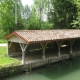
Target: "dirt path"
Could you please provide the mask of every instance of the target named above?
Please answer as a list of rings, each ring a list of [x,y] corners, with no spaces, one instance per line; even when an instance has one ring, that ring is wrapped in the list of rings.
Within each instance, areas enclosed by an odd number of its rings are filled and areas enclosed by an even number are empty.
[[[3,43],[1,44],[0,45],[1,46],[7,46],[7,43]]]

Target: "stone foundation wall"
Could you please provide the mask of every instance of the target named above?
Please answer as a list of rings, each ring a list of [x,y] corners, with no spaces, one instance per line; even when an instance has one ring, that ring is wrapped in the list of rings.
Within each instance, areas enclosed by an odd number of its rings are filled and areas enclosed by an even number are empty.
[[[5,67],[1,69],[0,70],[0,79],[5,77],[8,76],[18,73],[24,71],[24,66],[22,65],[18,65],[16,66]]]
[[[69,59],[69,55],[68,54],[64,54],[66,55],[62,55],[61,57],[55,57],[57,56],[44,60],[36,61],[32,63],[28,63],[24,65],[20,65],[9,67],[7,67],[0,69],[0,80],[2,77],[9,76],[15,74],[21,73],[23,71],[29,71],[33,69],[34,68],[46,65],[46,66],[51,65],[51,63],[57,62],[63,60]]]

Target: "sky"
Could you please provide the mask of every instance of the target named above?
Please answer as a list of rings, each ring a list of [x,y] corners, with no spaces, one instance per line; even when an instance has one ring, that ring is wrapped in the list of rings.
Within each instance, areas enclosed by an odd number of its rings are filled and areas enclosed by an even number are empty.
[[[33,3],[33,0],[21,0],[23,5],[25,6],[27,3],[30,7]]]
[[[30,7],[34,2],[34,0],[21,0],[24,7],[27,3]],[[43,13],[44,17],[43,15],[43,20],[46,21],[47,20],[47,16],[44,14]]]

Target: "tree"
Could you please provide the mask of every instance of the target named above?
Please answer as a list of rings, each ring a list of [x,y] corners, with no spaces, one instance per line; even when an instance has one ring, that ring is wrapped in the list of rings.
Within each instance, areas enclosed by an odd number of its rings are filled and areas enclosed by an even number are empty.
[[[15,5],[13,4],[15,4],[14,0],[0,0],[0,25],[3,31],[5,32],[6,30],[6,34],[8,34],[13,31],[18,29],[22,29],[23,27],[21,23],[21,18],[20,7],[21,3],[20,0],[18,0],[17,7],[18,5],[18,18],[17,16],[18,20],[18,23],[16,27],[15,22],[15,17],[14,19],[15,13]]]
[[[71,1],[73,0],[69,1],[71,0],[51,0],[52,5],[51,3],[51,5],[52,7],[49,14],[49,21],[53,23],[54,23],[53,29],[54,28],[72,28],[71,22],[72,23],[74,19],[76,19],[77,14],[75,13],[77,13],[77,9],[76,5]]]
[[[74,0],[74,2],[77,7],[77,15],[76,19],[74,19],[72,24],[73,28],[77,28],[80,29],[80,0]]]
[[[48,5],[48,0],[34,0],[34,4],[36,11],[37,15],[38,13],[39,19],[39,25],[41,30],[42,28],[43,27],[41,23],[45,21],[44,20],[43,16],[46,15],[47,15],[48,8],[47,3]]]
[[[27,24],[26,22],[27,29],[32,30],[37,30],[38,29],[39,30],[40,29],[39,24],[39,17],[36,13],[36,11],[34,7],[33,7],[30,15],[28,19],[27,20]]]
[[[24,29],[28,29],[28,25],[26,24],[30,21],[28,21],[31,15],[31,11],[32,12],[30,7],[27,5],[26,6],[22,6],[21,9],[22,20],[23,26],[24,24]]]
[[[30,7],[27,5],[23,7],[22,14],[22,18],[24,19],[28,19],[30,17],[31,11]]]
[[[34,5],[32,6],[32,10],[31,13],[28,19],[27,19],[27,26],[28,26],[28,29],[41,29],[42,30],[42,29],[52,29],[52,25],[50,23],[48,23],[48,21],[44,21],[44,18],[46,18],[46,17],[44,17],[45,15],[47,16],[48,8],[47,4],[49,3],[47,2],[48,0],[34,0]],[[44,17],[44,18],[43,18]]]

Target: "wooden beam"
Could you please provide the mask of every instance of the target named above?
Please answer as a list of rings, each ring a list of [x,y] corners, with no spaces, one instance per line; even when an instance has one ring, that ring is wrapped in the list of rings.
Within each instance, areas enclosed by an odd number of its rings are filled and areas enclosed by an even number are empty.
[[[12,44],[12,43],[11,41],[8,47],[10,48]]]
[[[60,48],[63,42],[64,41],[56,41],[56,42],[58,46],[58,55],[60,58],[61,54]]]
[[[75,43],[75,38],[74,40],[69,40],[70,42],[70,54],[74,53],[73,52],[72,48],[74,41]]]
[[[28,46],[27,44],[20,43],[20,45],[22,52],[22,63],[24,66],[25,62],[25,51]]]
[[[28,45],[26,43],[26,45],[22,43],[20,43],[21,50],[24,51],[25,51]]]
[[[44,43],[40,43],[42,47],[42,48],[47,46],[48,42],[45,43],[44,41]]]
[[[7,55],[9,55],[9,42],[7,40]]]
[[[72,46],[75,41],[75,39],[73,40],[69,40],[70,42],[71,45],[72,43]]]
[[[43,50],[42,55],[42,59],[45,60],[45,49],[48,43],[46,42],[47,43],[43,42],[45,43],[40,43]]]
[[[63,41],[56,41],[57,45],[60,46],[62,45]]]

